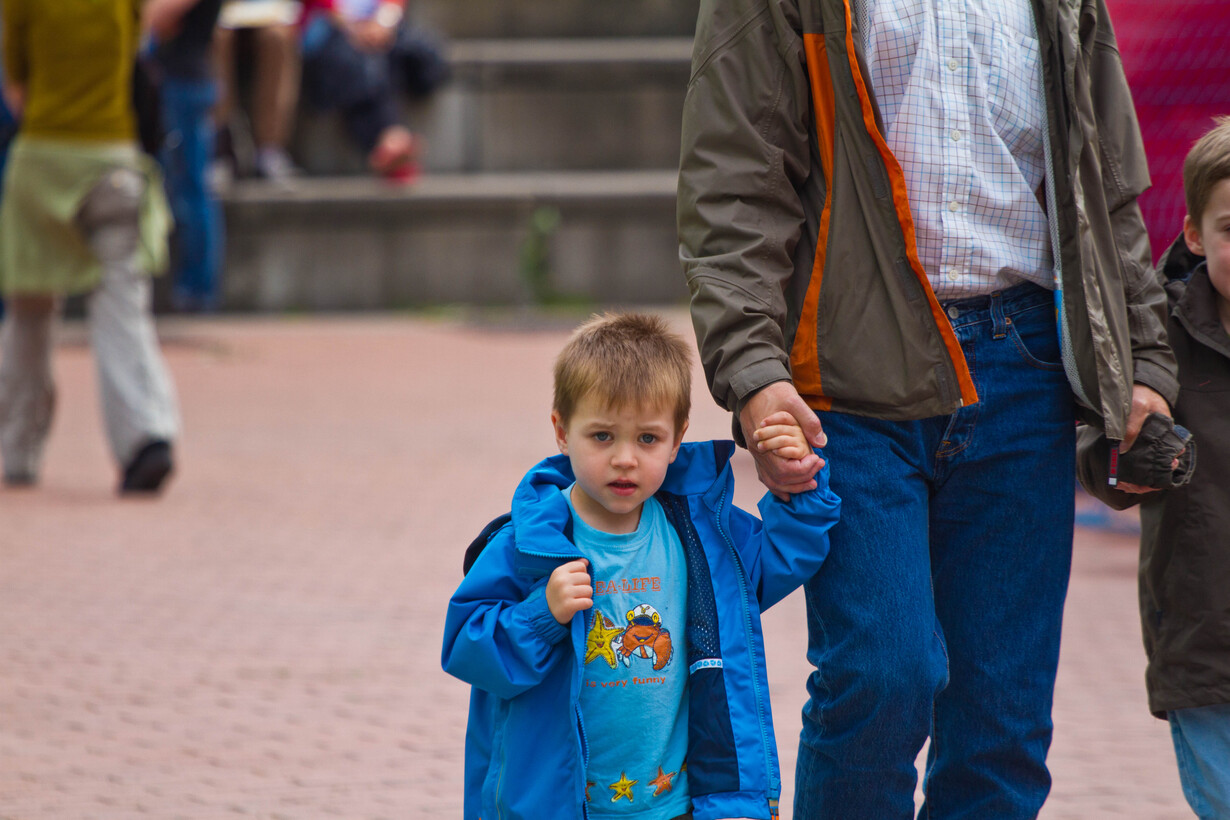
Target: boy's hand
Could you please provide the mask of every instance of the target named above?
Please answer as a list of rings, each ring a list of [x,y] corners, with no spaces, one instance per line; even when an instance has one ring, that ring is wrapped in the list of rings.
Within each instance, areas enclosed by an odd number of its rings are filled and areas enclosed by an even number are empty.
[[[778,457],[786,459],[801,459],[811,454],[812,450],[803,431],[791,413],[784,411],[777,411],[761,421],[761,427],[753,432],[753,438],[757,450],[763,452],[771,452]]]
[[[589,562],[585,559],[577,559],[557,567],[550,575],[545,592],[550,612],[560,624],[567,625],[577,612],[592,607],[592,584],[587,569]]]
[[[823,462],[815,453],[809,452],[803,459],[785,459],[753,447],[754,434],[761,426],[761,422],[782,411],[788,413],[803,428],[808,440],[818,447],[824,447],[827,441],[818,418],[802,399],[791,382],[779,381],[763,387],[749,398],[739,413],[739,422],[756,465],[758,477],[767,488],[783,501],[789,499],[790,494],[808,491],[818,486],[814,478],[823,466]]]

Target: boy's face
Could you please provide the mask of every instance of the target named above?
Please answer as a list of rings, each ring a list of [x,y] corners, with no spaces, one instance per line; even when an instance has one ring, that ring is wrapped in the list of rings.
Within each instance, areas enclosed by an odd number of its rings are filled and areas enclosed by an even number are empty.
[[[642,504],[660,488],[669,466],[675,459],[687,424],[676,432],[673,411],[665,407],[626,407],[617,409],[605,406],[589,395],[579,402],[568,423],[564,425],[558,411],[551,414],[559,451],[568,456],[577,481],[571,497],[574,508],[585,523],[598,530],[613,533],[633,532],[638,527]]]
[[[1230,301],[1230,178],[1222,180],[1214,186],[1208,203],[1198,225],[1189,217],[1185,218],[1184,235],[1189,248],[1194,253],[1205,256],[1210,280],[1223,301]]]

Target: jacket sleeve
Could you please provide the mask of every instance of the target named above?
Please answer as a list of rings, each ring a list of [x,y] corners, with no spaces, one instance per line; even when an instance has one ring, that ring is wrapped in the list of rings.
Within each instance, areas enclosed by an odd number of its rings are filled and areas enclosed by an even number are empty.
[[[839,519],[840,500],[829,487],[829,468],[827,462],[817,477],[817,489],[792,495],[787,502],[767,492],[758,504],[761,519],[737,508],[731,509],[730,532],[754,587],[762,611],[776,604],[818,572],[829,551],[828,531]]]
[[[1090,59],[1091,92],[1103,165],[1103,185],[1124,284],[1133,359],[1133,381],[1154,389],[1173,407],[1178,395],[1177,365],[1167,342],[1166,326],[1167,302],[1165,293],[1153,273],[1150,244],[1137,197],[1151,186],[1145,153],[1133,102],[1121,61],[1113,28],[1104,0],[1098,0],[1099,25]]]
[[[442,662],[445,671],[478,688],[505,699],[512,698],[538,684],[552,667],[571,651],[570,628],[557,622],[547,606],[544,580],[528,586],[516,573],[512,564],[512,530],[506,527],[484,550],[449,602],[446,614]]]
[[[744,399],[768,383],[791,379],[784,330],[787,320],[785,289],[794,269],[792,256],[804,224],[804,212],[798,190],[810,170],[809,93],[795,0],[702,0],[684,112],[677,213],[681,260],[691,295],[691,312],[704,368],[713,397],[725,408],[736,412]]]

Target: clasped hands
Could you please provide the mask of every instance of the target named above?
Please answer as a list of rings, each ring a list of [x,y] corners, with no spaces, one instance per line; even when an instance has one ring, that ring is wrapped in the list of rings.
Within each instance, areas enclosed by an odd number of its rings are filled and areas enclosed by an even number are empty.
[[[778,381],[763,387],[749,398],[739,413],[739,421],[762,483],[779,498],[786,500],[790,494],[808,491],[817,487],[815,477],[825,462],[810,449],[825,446],[827,439],[814,410],[807,406],[790,381]],[[772,447],[767,445],[781,435],[780,428],[784,425],[798,425],[804,438],[794,447]]]

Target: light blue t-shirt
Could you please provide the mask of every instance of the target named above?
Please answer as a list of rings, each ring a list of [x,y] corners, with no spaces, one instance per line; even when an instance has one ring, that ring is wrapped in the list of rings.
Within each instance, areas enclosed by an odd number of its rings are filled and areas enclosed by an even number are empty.
[[[659,503],[651,497],[644,505],[636,532],[616,535],[593,529],[574,514],[574,540],[580,552],[590,561],[590,574],[594,584],[594,607],[585,613],[587,633],[580,706],[590,754],[586,792],[590,817],[670,820],[691,810],[685,765],[688,731],[687,651],[684,642],[686,619],[686,565],[681,542]],[[571,505],[571,487],[564,491]]]

